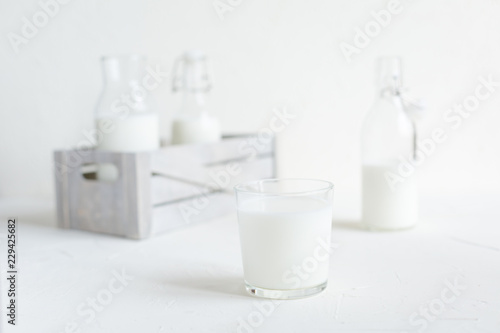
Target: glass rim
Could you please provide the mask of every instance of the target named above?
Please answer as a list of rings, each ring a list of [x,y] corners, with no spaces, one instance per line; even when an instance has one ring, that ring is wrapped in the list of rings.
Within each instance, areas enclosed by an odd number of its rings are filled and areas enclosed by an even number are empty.
[[[238,184],[233,187],[234,191],[238,193],[244,193],[261,196],[286,196],[303,195],[307,195],[316,193],[325,192],[334,189],[334,183],[325,180],[308,178],[268,178],[264,179],[256,180],[244,182]],[[324,186],[316,189],[310,190],[299,191],[289,192],[274,192],[270,191],[264,192],[260,192],[253,190],[243,189],[251,184],[264,183],[279,182],[281,181],[316,182],[324,184]]]

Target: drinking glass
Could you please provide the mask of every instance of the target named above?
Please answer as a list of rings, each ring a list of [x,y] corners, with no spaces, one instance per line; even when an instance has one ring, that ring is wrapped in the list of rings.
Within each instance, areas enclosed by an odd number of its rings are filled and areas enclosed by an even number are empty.
[[[284,299],[301,298],[319,293],[327,287],[333,200],[333,184],[327,181],[308,179],[267,179],[243,183],[235,186],[239,229],[245,282],[247,291],[253,295],[267,298]]]

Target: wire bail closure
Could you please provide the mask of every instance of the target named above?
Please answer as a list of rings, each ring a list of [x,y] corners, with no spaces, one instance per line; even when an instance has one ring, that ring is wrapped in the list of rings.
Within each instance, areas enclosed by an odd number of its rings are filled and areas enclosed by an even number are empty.
[[[212,82],[210,78],[207,57],[203,54],[198,54],[194,57],[186,53],[175,60],[172,73],[173,73],[172,82],[172,91],[175,92],[182,90],[192,92],[209,92],[212,88]],[[193,79],[188,85],[187,83],[186,72],[187,66],[199,66],[197,69],[200,76]]]

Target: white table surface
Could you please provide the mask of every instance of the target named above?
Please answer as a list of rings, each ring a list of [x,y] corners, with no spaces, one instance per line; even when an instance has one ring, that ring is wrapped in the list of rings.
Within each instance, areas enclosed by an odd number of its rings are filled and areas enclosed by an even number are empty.
[[[57,229],[51,201],[20,199],[0,199],[0,217],[17,216],[21,222],[18,232],[19,268],[18,324],[14,329],[1,318],[4,331],[37,333],[88,332],[102,333],[155,332],[415,332],[500,332],[500,196],[471,196],[425,198],[421,200],[421,222],[417,228],[408,231],[377,233],[364,231],[349,217],[335,219],[332,241],[340,246],[332,253],[329,286],[324,292],[311,298],[273,303],[247,295],[242,284],[242,270],[236,219],[234,214],[202,224],[188,227],[144,241],[135,241],[77,231]],[[108,303],[94,312],[96,318],[91,318],[88,301],[99,296]],[[452,301],[446,280],[452,283],[456,280],[465,288]],[[123,271],[134,279],[123,283],[122,289],[113,275]],[[427,320],[417,313],[434,306]],[[5,246],[5,225],[2,221],[2,242]],[[115,294],[108,292],[110,281]],[[441,301],[444,292],[448,303]],[[242,320],[249,325],[243,328]],[[6,299],[4,289],[2,303]]]

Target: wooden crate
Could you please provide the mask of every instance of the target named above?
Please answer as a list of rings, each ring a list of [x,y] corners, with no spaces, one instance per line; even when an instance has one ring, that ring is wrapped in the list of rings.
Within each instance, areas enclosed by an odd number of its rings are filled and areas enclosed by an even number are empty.
[[[137,239],[141,239],[182,226],[208,220],[235,210],[232,186],[243,181],[275,177],[275,151],[274,138],[265,142],[253,135],[224,137],[220,143],[169,146],[153,152],[127,153],[117,153],[92,150],[62,150],[54,152],[58,219],[58,225],[62,228],[70,228],[114,235]],[[98,163],[113,163],[119,171],[118,179],[113,182],[98,181],[94,175]]]

